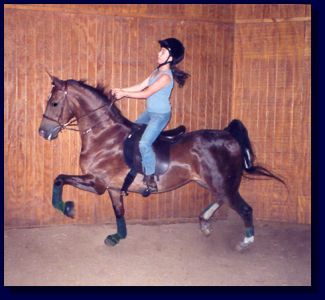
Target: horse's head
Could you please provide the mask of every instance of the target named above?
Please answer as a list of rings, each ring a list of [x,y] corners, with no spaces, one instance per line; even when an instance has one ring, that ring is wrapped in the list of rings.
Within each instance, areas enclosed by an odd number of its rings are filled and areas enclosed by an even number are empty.
[[[39,130],[39,134],[46,139],[51,140],[57,138],[58,134],[64,127],[67,122],[73,117],[73,113],[70,108],[69,104],[68,89],[68,85],[67,81],[63,81],[54,76],[49,74],[50,78],[51,78],[53,87],[48,97],[48,99],[45,112],[44,112],[43,116]]]

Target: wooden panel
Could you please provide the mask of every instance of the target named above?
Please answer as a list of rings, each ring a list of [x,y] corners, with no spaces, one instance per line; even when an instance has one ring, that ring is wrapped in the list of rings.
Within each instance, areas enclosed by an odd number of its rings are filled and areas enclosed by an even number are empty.
[[[270,24],[266,23],[258,24],[237,24],[235,28],[234,73],[232,107],[232,117],[242,119],[247,126],[251,139],[255,146],[258,161],[285,177],[289,186],[289,193],[279,184],[272,182],[264,182],[258,181],[246,183],[241,188],[242,193],[255,210],[255,217],[262,219],[268,219],[306,223],[310,222],[310,142],[310,103],[310,22],[284,22]]]
[[[78,210],[76,219],[70,220],[57,213],[51,206],[52,181],[59,173],[80,174],[78,163],[80,146],[79,135],[72,132],[63,132],[57,140],[49,142],[39,137],[37,131],[45,105],[45,101],[50,89],[50,83],[45,69],[62,78],[85,79],[93,85],[100,81],[109,88],[126,86],[137,83],[148,75],[156,65],[157,40],[170,36],[178,37],[185,43],[186,55],[180,67],[192,74],[183,90],[175,86],[172,96],[173,114],[169,128],[184,123],[190,131],[202,128],[223,128],[231,118],[241,118],[248,129],[255,148],[258,160],[289,179],[290,195],[280,185],[269,181],[243,182],[242,192],[254,209],[255,218],[310,223],[310,127],[310,20],[310,5],[299,6],[263,5],[254,7],[231,5],[140,5],[5,5],[4,35],[5,121],[4,135],[5,181],[5,226],[22,226],[77,223],[103,223],[115,220],[108,196],[98,196],[69,187],[64,190],[64,199],[74,199]],[[173,220],[197,217],[200,212],[212,199],[206,191],[194,184],[190,184],[176,191],[145,199],[137,195],[130,195],[126,200],[126,215],[129,220]],[[144,102],[127,99],[118,104],[128,118],[135,120],[144,107]]]
[[[242,4],[240,5],[235,5],[234,11],[235,17],[236,22],[243,20],[247,20],[249,21],[256,20],[260,19],[261,20],[265,19],[266,21],[272,19],[274,21],[284,19],[307,17],[310,17],[311,13],[311,5],[295,4],[254,4],[246,5]]]
[[[13,8],[25,10],[30,10],[53,11],[70,13],[103,15],[144,18],[189,20],[198,21],[202,20],[215,23],[215,21],[232,23],[234,18],[234,6],[226,4],[189,4],[185,5],[181,4],[157,4],[153,5],[143,4],[84,4],[64,4],[60,5],[54,4],[34,4],[22,5],[6,4],[5,8]]]
[[[77,215],[74,220],[67,219],[51,207],[52,182],[58,174],[80,174],[78,163],[80,147],[80,139],[77,133],[66,131],[62,132],[57,140],[49,142],[38,136],[38,128],[51,85],[45,69],[64,79],[87,79],[90,84],[94,85],[98,82],[105,84],[108,88],[128,86],[137,83],[148,75],[156,65],[156,58],[159,47],[156,40],[170,36],[178,37],[183,41],[187,50],[186,58],[179,66],[192,75],[183,90],[175,86],[172,96],[173,114],[169,128],[185,123],[189,131],[206,127],[215,128],[224,127],[229,120],[230,111],[232,47],[232,26],[202,21],[160,19],[128,16],[96,15],[90,14],[72,13],[68,11],[19,9],[5,7],[5,156],[6,160],[5,177],[5,225],[10,226],[20,226],[81,223],[103,223],[115,220],[110,201],[107,195],[100,197],[68,186],[64,187],[63,198],[74,200],[76,204]],[[145,199],[137,195],[131,195],[125,200],[126,216],[129,220],[172,220],[198,216],[201,211],[212,199],[206,191],[192,183],[176,191]],[[118,103],[124,114],[133,121],[144,109],[144,102],[130,99]]]

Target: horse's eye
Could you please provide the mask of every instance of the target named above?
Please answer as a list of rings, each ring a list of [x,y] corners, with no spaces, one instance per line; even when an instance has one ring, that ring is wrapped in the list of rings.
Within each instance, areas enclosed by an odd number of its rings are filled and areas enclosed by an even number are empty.
[[[55,107],[59,104],[57,102],[53,102],[52,105],[54,107]]]

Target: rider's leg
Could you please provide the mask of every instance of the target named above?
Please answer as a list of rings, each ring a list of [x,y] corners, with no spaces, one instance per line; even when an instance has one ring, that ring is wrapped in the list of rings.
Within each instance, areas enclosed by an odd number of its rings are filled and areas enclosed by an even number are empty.
[[[136,119],[135,123],[140,124],[148,124],[150,120],[150,117],[149,112],[145,111]]]
[[[152,175],[155,173],[156,159],[155,153],[152,148],[152,145],[161,132],[167,125],[170,119],[170,113],[150,113],[150,120],[145,131],[144,132],[139,143],[139,147],[142,159],[142,162],[145,174],[149,184],[153,186],[153,189],[157,190],[156,184]]]

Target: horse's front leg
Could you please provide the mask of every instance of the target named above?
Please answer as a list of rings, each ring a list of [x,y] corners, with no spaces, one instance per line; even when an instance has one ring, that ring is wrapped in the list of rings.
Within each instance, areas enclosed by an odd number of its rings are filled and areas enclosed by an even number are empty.
[[[62,199],[63,186],[67,184],[89,192],[92,192],[98,194],[103,194],[106,188],[98,183],[96,183],[95,177],[89,174],[85,175],[66,175],[62,174],[57,176],[54,182],[53,188],[52,199],[52,203],[54,207],[62,212],[67,216],[73,218],[75,213],[74,206],[74,202],[70,201],[64,202]]]
[[[108,236],[105,240],[105,244],[109,246],[114,246],[119,243],[120,239],[122,239],[126,238],[127,234],[126,224],[124,216],[124,210],[123,197],[120,192],[121,191],[109,190],[109,193],[112,203],[116,219],[117,227],[117,233]]]

